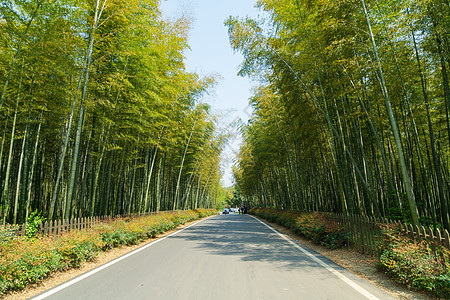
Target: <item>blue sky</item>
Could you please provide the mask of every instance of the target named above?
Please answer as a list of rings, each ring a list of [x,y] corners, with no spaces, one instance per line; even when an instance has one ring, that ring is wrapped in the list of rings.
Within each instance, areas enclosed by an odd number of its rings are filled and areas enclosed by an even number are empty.
[[[242,56],[238,53],[234,53],[229,44],[227,29],[223,24],[230,15],[242,17],[248,16],[256,18],[258,11],[254,6],[255,1],[249,0],[162,0],[161,5],[161,10],[165,18],[176,19],[182,16],[189,18],[192,22],[189,38],[189,43],[191,50],[185,53],[187,70],[203,75],[219,74],[221,78],[218,85],[215,89],[215,93],[204,98],[203,101],[209,103],[212,107],[214,112],[224,116],[221,123],[223,127],[239,118],[246,123],[252,110],[248,107],[248,100],[251,94],[252,84],[249,79],[237,76],[239,65],[242,61]],[[236,132],[222,154],[222,169],[224,173],[223,182],[225,186],[230,186],[232,182],[231,168],[233,160],[239,149],[240,138]]]

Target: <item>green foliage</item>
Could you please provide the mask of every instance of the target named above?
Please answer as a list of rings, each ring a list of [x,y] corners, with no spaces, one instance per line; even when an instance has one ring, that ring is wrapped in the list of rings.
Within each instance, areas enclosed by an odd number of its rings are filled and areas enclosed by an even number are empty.
[[[251,209],[250,213],[265,219],[291,229],[296,233],[314,241],[318,244],[322,245],[330,249],[335,249],[343,247],[347,245],[349,232],[347,233],[339,229],[336,223],[322,214],[318,213],[302,213],[293,211],[289,211],[270,209]]]
[[[17,225],[9,225],[7,226],[0,226],[0,243],[3,243],[15,238],[15,230],[19,228],[19,226]]]
[[[26,231],[25,235],[29,238],[35,238],[39,230],[39,227],[41,223],[45,222],[46,218],[43,217],[41,213],[37,210],[36,210],[30,214],[26,223]]]
[[[6,0],[0,8],[0,88],[8,86],[0,104],[0,176],[3,180],[0,187],[2,220],[11,223],[25,223],[31,212],[50,204],[42,213],[44,217],[55,220],[105,215],[122,215],[174,209],[214,208],[220,188],[220,155],[227,137],[216,130],[217,121],[209,106],[199,100],[217,84],[214,76],[202,77],[185,69],[183,52],[187,49],[189,21],[183,18],[173,21],[165,20],[159,10],[160,2],[151,0],[105,1],[106,5],[97,6],[95,1],[75,1],[65,0],[54,2],[36,0],[26,1]],[[13,174],[17,174],[17,180],[12,179]],[[23,36],[28,23],[27,35]],[[18,50],[19,40],[22,47]]]
[[[104,242],[104,249],[111,249],[119,246],[126,245],[134,245],[138,243],[139,242],[138,235],[135,233],[122,230],[119,229],[112,232],[106,232],[102,234],[102,242]]]
[[[259,207],[356,214],[406,221],[439,224],[450,230],[448,202],[449,188],[444,182],[449,170],[450,145],[449,114],[450,107],[449,62],[449,26],[450,6],[448,1],[352,0],[333,1],[258,0],[257,5],[269,17],[256,19],[231,17],[226,21],[231,47],[243,55],[240,73],[258,81],[259,85],[249,101],[253,111],[252,118],[242,129],[243,141],[234,171],[236,185],[245,201]]]
[[[390,276],[398,282],[416,290],[427,291],[432,295],[446,299],[450,297],[450,250],[443,247],[434,250],[426,241],[419,242],[412,240],[401,232],[397,227],[391,226],[385,226],[383,229],[385,240],[379,260],[379,267]]]
[[[239,192],[239,190],[235,188],[233,188],[232,193],[232,197],[226,199],[226,202],[229,206],[234,207],[239,207],[243,203],[243,199]]]

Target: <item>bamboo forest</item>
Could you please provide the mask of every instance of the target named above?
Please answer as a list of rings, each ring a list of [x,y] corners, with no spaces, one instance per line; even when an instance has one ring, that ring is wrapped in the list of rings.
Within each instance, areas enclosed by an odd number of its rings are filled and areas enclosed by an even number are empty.
[[[243,140],[234,172],[236,188],[250,206],[341,213],[385,218],[449,229],[450,180],[449,167],[450,122],[449,118],[450,100],[449,76],[450,58],[450,2],[446,0],[258,0],[257,7],[265,13],[256,18],[229,17],[226,22],[232,47],[244,56],[239,74],[252,78],[257,84],[250,102],[253,108],[253,116],[247,125],[242,126]]]
[[[247,206],[363,215],[450,229],[450,85],[450,2],[446,0],[258,0],[256,6],[261,14],[257,17],[230,17],[224,21],[231,48],[243,58],[238,75],[251,79],[255,86],[249,99],[254,115],[239,128],[243,138],[233,169],[235,198]],[[219,117],[203,99],[217,86],[218,78],[188,71],[184,63],[191,23],[187,17],[169,21],[161,16],[160,1],[146,0],[4,0],[0,7],[0,202],[2,223],[24,223],[35,210],[52,220],[92,216],[137,214],[160,211],[219,207],[218,196],[224,193],[221,164],[221,155],[229,137],[218,121]]]
[[[219,158],[226,138],[216,128],[216,117],[201,99],[217,82],[213,76],[202,77],[185,69],[183,52],[188,48],[187,41],[188,20],[180,19],[170,22],[161,17],[158,1],[88,0],[67,0],[57,1],[35,0],[7,0],[1,2],[0,11],[0,175],[1,223],[24,223],[33,211],[42,212],[44,217],[50,220],[107,215],[112,216],[168,210],[177,210],[216,207],[215,199],[220,188]]]

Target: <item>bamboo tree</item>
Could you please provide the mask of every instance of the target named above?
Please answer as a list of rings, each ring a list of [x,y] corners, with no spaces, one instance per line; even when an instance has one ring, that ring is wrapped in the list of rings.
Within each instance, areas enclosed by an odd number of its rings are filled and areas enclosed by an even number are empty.
[[[197,123],[198,118],[198,114],[197,113],[190,133],[189,136],[188,140],[185,147],[181,163],[178,175],[178,179],[177,179],[175,195],[173,203],[173,210],[176,210],[178,202],[178,198],[180,186],[180,181],[184,164],[187,152],[192,136],[194,132],[195,127]]]
[[[146,212],[148,208],[149,200],[148,200],[150,188],[151,178],[152,178],[153,170],[155,164],[159,146],[160,140],[161,142],[162,135],[164,131],[164,126],[161,130],[156,147],[155,147],[150,169],[148,173],[144,199],[144,212]]]
[[[33,178],[36,162],[37,153],[39,144],[39,140],[40,136],[41,128],[43,117],[43,112],[41,112],[40,120],[39,123],[36,135],[36,139],[34,149],[31,168],[30,171],[28,184],[27,191],[28,191],[26,203],[25,208],[25,220],[28,220],[29,212],[30,211],[31,197],[32,188]]]
[[[20,54],[22,46],[25,41],[26,40],[29,29],[40,7],[44,1],[45,0],[41,0],[37,5],[34,11],[33,12],[31,17],[19,41],[10,67],[8,73],[4,86],[0,99],[0,113],[2,108],[3,104],[7,91],[8,86],[11,79],[12,73],[14,69],[15,63]]]
[[[75,141],[74,148],[73,159],[71,165],[70,175],[69,177],[68,186],[67,199],[62,218],[65,219],[65,217],[70,218],[70,214],[72,203],[73,194],[75,182],[77,174],[76,173],[78,166],[79,151],[80,147],[81,139],[81,132],[83,124],[84,118],[84,104],[81,104],[78,119],[78,123]]]
[[[18,167],[16,188],[15,195],[14,207],[13,218],[13,224],[16,224],[18,219],[19,204],[20,192],[21,177],[23,172],[22,170],[25,153],[26,139],[27,141],[28,131],[28,121],[27,124],[22,143],[21,152],[19,160],[19,165]]]
[[[100,0],[97,0],[96,3],[94,13],[93,23],[90,29],[89,36],[89,45],[87,50],[85,67],[83,71],[83,77],[84,79],[82,93],[80,103],[81,101],[80,115],[79,117],[81,121],[79,121],[77,129],[77,135],[81,134],[82,118],[84,110],[83,105],[84,101],[86,97],[89,74],[92,58],[93,49],[95,36],[95,32],[99,25],[101,16],[105,7],[107,0],[103,2],[100,8]],[[67,149],[72,121],[74,109],[77,101],[77,97],[76,95],[80,89],[81,85],[81,80],[80,80],[78,88],[74,98],[71,115],[70,116],[69,123],[59,165],[59,169],[56,180],[53,190],[49,213],[49,219],[52,220],[54,212],[55,206],[58,196],[60,180],[62,173],[65,155]],[[74,155],[78,156],[78,152],[74,152]]]
[[[7,166],[2,194],[2,207],[3,225],[5,225],[9,212],[10,205],[9,200],[10,202],[9,195],[9,186],[11,166],[13,158],[13,153],[15,134],[16,125],[17,117],[17,113],[20,100],[20,93],[22,81],[22,75],[19,84],[19,93],[17,96],[12,127],[11,132],[10,145],[9,149],[9,153],[7,161]]]
[[[449,220],[447,202],[444,191],[444,186],[440,164],[436,148],[436,144],[435,137],[431,120],[430,113],[428,94],[426,86],[426,80],[423,73],[419,56],[414,32],[411,32],[412,36],[418,69],[420,75],[422,91],[425,103],[427,119],[428,127],[430,138],[430,142],[432,153],[433,163],[437,180],[438,189],[438,193],[441,206],[441,218],[443,223],[446,228],[449,228]]]
[[[403,153],[400,137],[389,97],[380,60],[378,56],[377,48],[371,26],[371,23],[367,11],[364,0],[361,0],[368,27],[370,37],[374,54],[376,64],[377,64],[379,76],[381,81],[381,86],[384,98],[385,98],[385,104],[391,127],[393,133],[402,174],[403,183],[405,187],[408,202],[410,211],[411,218],[414,225],[419,225],[418,215],[417,208],[413,192],[409,175],[407,169]]]

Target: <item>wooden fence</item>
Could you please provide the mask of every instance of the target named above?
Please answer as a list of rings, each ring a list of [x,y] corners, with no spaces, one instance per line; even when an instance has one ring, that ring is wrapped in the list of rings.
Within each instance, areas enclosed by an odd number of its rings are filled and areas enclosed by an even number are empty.
[[[47,221],[39,225],[39,229],[38,233],[46,235],[58,235],[64,232],[68,232],[72,230],[79,230],[89,228],[96,224],[106,221],[109,217],[87,217],[85,218],[76,218],[68,220]],[[26,234],[26,224],[23,224],[19,226],[10,225],[10,228],[14,228],[14,232],[16,236],[21,236]]]
[[[381,226],[384,224],[392,224],[399,227],[403,232],[413,239],[419,241],[426,240],[434,250],[438,247],[445,247],[450,249],[450,236],[448,230],[441,231],[437,229],[426,228],[422,226],[414,226],[410,224],[403,224],[399,222],[395,222],[385,219],[378,219],[373,217],[351,216],[336,214],[326,214],[330,217],[335,220],[340,228],[346,232],[351,233],[349,237],[349,246],[365,254],[377,255],[384,238]]]
[[[140,217],[157,214],[156,212],[140,213],[139,215],[138,213],[123,215],[125,216],[108,216],[96,217],[74,218],[67,220],[62,220],[48,221],[39,224],[38,234],[51,235],[58,235],[64,232],[69,232],[72,230],[80,230],[90,228],[95,225],[113,220],[119,218],[133,218]],[[17,236],[22,236],[26,234],[26,225],[25,223],[21,225],[7,225],[3,228],[6,230]]]

